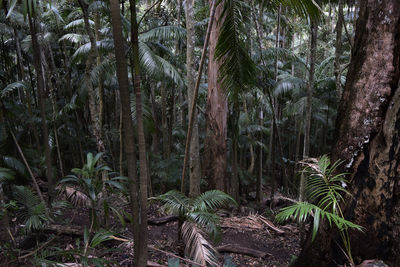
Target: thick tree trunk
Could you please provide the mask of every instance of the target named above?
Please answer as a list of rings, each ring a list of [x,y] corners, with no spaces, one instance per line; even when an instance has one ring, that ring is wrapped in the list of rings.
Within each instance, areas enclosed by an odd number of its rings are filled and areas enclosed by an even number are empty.
[[[387,0],[381,1],[365,0],[360,2],[360,9],[359,18],[357,22],[355,40],[347,79],[338,113],[336,131],[336,141],[332,155],[333,160],[345,160],[343,170],[351,173],[348,178],[350,183],[349,188],[354,197],[348,199],[345,206],[345,218],[365,227],[364,233],[352,232],[350,238],[353,258],[357,260],[378,258],[384,260],[392,266],[398,266],[400,259],[400,200],[400,189],[398,181],[400,170],[400,93],[399,85],[400,75],[400,2],[396,0]],[[303,266],[318,266],[336,257],[332,249],[334,242],[326,234],[322,233],[321,238],[309,249],[302,252],[299,262]]]
[[[205,177],[209,184],[209,188],[227,191],[226,184],[227,150],[227,146],[226,142],[227,136],[227,117],[228,111],[227,98],[218,79],[218,72],[220,64],[214,59],[214,55],[220,29],[221,21],[219,21],[223,8],[223,4],[222,3],[217,6],[215,16],[215,21],[212,27],[210,39],[209,52],[208,79],[208,90],[206,116],[206,134],[205,145],[204,168]]]
[[[187,40],[187,59],[186,57],[187,65],[187,83],[188,93],[189,107],[193,106],[192,105],[195,86],[195,80],[194,57],[195,40],[194,17],[194,0],[186,0],[185,8],[186,18]],[[193,125],[190,146],[189,176],[190,181],[189,184],[189,197],[195,197],[200,194],[201,168],[200,160],[199,143],[198,121],[197,116],[197,109],[195,109],[195,113],[193,119]],[[190,117],[190,113],[188,116]]]

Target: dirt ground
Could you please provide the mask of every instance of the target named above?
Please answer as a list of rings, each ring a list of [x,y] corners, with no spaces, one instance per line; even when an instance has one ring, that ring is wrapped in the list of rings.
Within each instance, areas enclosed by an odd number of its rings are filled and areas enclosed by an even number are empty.
[[[234,253],[227,253],[231,258],[233,263],[237,266],[288,266],[293,255],[297,255],[300,251],[298,230],[296,224],[291,224],[283,226],[275,225],[277,230],[260,220],[260,215],[250,212],[250,209],[240,209],[234,213],[227,212],[223,212],[224,216],[221,221],[221,240],[213,246],[218,247],[226,245],[231,245],[236,247],[255,250],[264,254],[263,258]],[[177,255],[184,249],[177,241],[178,231],[178,224],[176,220],[158,225],[149,225],[149,245],[164,252],[149,250],[149,260],[162,266],[168,266],[168,259],[173,258],[164,251]],[[93,255],[105,258],[113,262],[112,266],[129,266],[133,256],[133,246],[132,242],[123,242],[116,240],[107,241],[93,252]],[[75,209],[65,213],[65,221],[69,221],[68,225],[82,229],[89,224],[88,215],[88,210],[84,208]],[[58,247],[65,250],[78,248],[77,241],[78,239],[82,240],[83,237],[60,234],[51,244],[51,246]],[[120,237],[126,239],[132,239],[132,235],[127,226],[123,227],[117,218],[113,218],[110,224],[111,229]],[[151,204],[149,211],[148,218],[159,218],[165,215],[160,212],[160,206],[156,204]],[[28,240],[23,240],[19,243],[23,251],[28,251],[32,250],[35,242],[31,245],[23,243]],[[27,265],[21,265],[21,262],[8,264],[8,266],[32,266],[28,258],[22,261]],[[219,258],[222,265],[226,253],[220,253]],[[262,217],[268,223],[272,223],[272,220],[266,217]],[[50,235],[46,235],[41,239],[46,240]],[[181,266],[189,266],[184,264],[181,260]],[[111,248],[111,252],[106,252]]]

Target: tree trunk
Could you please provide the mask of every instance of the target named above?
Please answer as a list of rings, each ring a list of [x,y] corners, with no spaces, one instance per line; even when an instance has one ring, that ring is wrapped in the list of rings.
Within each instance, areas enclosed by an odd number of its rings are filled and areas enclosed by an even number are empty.
[[[227,192],[226,184],[227,150],[227,146],[226,142],[227,136],[227,117],[228,111],[227,98],[218,79],[218,72],[220,64],[214,59],[215,50],[222,22],[220,19],[223,8],[223,4],[221,3],[216,7],[215,20],[212,27],[210,39],[209,50],[208,79],[208,89],[206,115],[206,135],[205,144],[204,167],[204,174],[209,184],[209,188],[221,190]]]
[[[185,8],[186,18],[187,42],[187,59],[186,57],[187,64],[187,83],[188,93],[189,107],[192,106],[195,87],[195,80],[194,57],[195,40],[194,17],[194,0],[186,0]],[[199,143],[198,121],[197,116],[197,107],[194,112],[192,133],[191,137],[190,146],[189,176],[189,197],[195,197],[200,194],[201,168],[200,160]],[[190,117],[190,113],[188,116]]]
[[[136,0],[130,0],[131,22],[131,38],[133,55],[132,56],[133,65],[130,67],[134,68],[134,89],[136,100],[136,113],[137,123],[139,156],[140,176],[140,219],[139,223],[140,227],[139,239],[140,237],[139,257],[136,266],[144,267],[147,263],[148,254],[147,247],[148,240],[147,221],[147,210],[148,188],[148,170],[146,152],[146,147],[143,122],[142,100],[141,93],[140,68],[139,53],[139,44],[138,37],[139,33],[138,29],[136,9]]]
[[[387,0],[381,1],[365,0],[360,2],[360,9],[351,61],[343,94],[338,113],[336,125],[336,140],[332,154],[332,160],[344,160],[342,170],[351,173],[348,178],[353,198],[348,198],[344,210],[344,216],[348,219],[366,228],[364,233],[356,232],[351,232],[350,236],[353,258],[357,260],[378,258],[383,260],[391,266],[398,266],[400,259],[400,245],[398,241],[400,237],[400,190],[398,179],[400,172],[400,91],[399,87],[400,73],[400,2],[396,0]],[[334,241],[338,236],[330,237],[325,231],[316,241],[312,247],[304,249],[300,256],[298,265],[305,266],[323,266],[328,260],[340,263],[338,256],[334,254]]]
[[[110,0],[113,33],[117,66],[117,75],[120,93],[121,111],[123,127],[121,127],[123,134],[124,148],[127,164],[130,189],[131,207],[133,218],[134,254],[133,266],[145,266],[142,261],[147,261],[147,256],[145,259],[139,260],[141,256],[140,251],[141,253],[140,247],[148,245],[146,243],[142,244],[147,240],[141,240],[140,231],[139,198],[138,200],[139,189],[137,176],[136,157],[136,150],[134,142],[134,131],[131,113],[130,95],[129,88],[128,72],[125,54],[124,40],[123,38],[119,4],[118,0]]]
[[[161,111],[162,131],[162,135],[163,153],[164,159],[169,159],[170,155],[169,144],[169,140],[168,142],[169,136],[168,132],[169,128],[168,126],[167,109],[167,97],[166,84],[162,82],[160,82],[161,100]]]
[[[335,60],[334,65],[335,69],[336,87],[337,101],[339,102],[340,101],[342,88],[341,87],[341,72],[340,59],[342,47],[342,42],[343,14],[343,0],[339,0],[338,3],[338,17],[336,27],[336,32],[335,53]]]
[[[34,12],[31,12],[34,14],[28,14],[29,26],[32,38],[32,47],[36,73],[37,83],[38,99],[41,116],[41,124],[43,132],[43,144],[45,151],[46,172],[46,176],[48,183],[48,187],[49,197],[48,201],[50,204],[55,195],[55,183],[53,175],[52,158],[49,142],[48,128],[46,122],[45,97],[43,76],[41,64],[42,60],[37,34],[37,25]]]
[[[303,159],[309,157],[310,143],[310,135],[312,112],[312,103],[314,80],[315,64],[316,59],[317,39],[317,34],[318,26],[315,21],[311,21],[311,41],[310,62],[310,66],[308,83],[307,90],[307,98],[305,120],[304,140],[303,149]],[[300,198],[299,196],[300,201],[304,201],[304,176],[302,173],[300,184]]]
[[[83,14],[84,22],[86,31],[89,37],[91,46],[88,58],[86,64],[84,76],[85,76],[85,83],[88,91],[89,103],[89,107],[92,124],[92,128],[93,134],[96,140],[98,152],[105,152],[105,148],[102,136],[102,130],[100,126],[100,122],[99,111],[97,104],[95,92],[91,78],[91,70],[93,66],[94,60],[98,57],[99,53],[97,47],[96,40],[90,25],[89,20],[88,6],[85,0],[78,0],[82,10]]]

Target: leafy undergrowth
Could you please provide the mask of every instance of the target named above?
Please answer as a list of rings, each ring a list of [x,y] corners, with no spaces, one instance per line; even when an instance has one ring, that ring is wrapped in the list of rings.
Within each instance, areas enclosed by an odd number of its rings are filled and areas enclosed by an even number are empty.
[[[264,258],[259,258],[233,253],[227,253],[236,266],[287,266],[293,256],[299,253],[298,231],[296,225],[278,226],[284,232],[278,232],[260,221],[255,221],[257,216],[252,215],[249,209],[243,207],[237,212],[225,215],[221,223],[221,240],[213,245],[217,247],[228,245],[256,250],[265,254]],[[19,266],[35,264],[41,257],[45,256],[48,261],[69,262],[69,266],[79,266],[80,258],[76,255],[72,256],[74,251],[82,250],[83,237],[60,234],[51,237],[53,233],[37,235],[33,240],[22,239],[16,241],[21,248],[18,255],[23,255],[35,250],[37,239],[43,243],[52,238],[48,244],[31,255],[18,261],[10,254],[0,256],[2,262],[9,262],[8,266]],[[109,227],[115,234],[116,239],[112,238],[104,242],[89,252],[89,256],[99,257],[114,266],[131,266],[130,262],[133,257],[133,244],[123,240],[131,240],[132,236],[126,224],[124,228],[116,217],[109,222]],[[178,229],[177,220],[160,225],[149,225],[149,246],[157,248],[149,250],[149,260],[164,266],[168,266],[168,259],[174,258],[164,252],[180,255],[184,247],[177,241]],[[65,219],[73,219],[69,225],[82,228],[88,225],[88,210],[83,208],[65,211]],[[156,218],[164,216],[160,211],[159,205],[154,203],[149,210],[149,218]],[[56,250],[71,251],[71,256],[56,256]],[[220,253],[219,258],[220,262],[224,262],[224,253]],[[3,260],[2,256],[8,258]]]

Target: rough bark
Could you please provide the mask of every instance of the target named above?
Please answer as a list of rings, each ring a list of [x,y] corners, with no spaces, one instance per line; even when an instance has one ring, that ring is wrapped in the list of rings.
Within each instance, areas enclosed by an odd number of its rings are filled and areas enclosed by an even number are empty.
[[[350,65],[346,83],[338,113],[336,131],[336,140],[332,154],[332,160],[340,159],[346,161],[343,170],[351,173],[348,178],[350,182],[349,188],[354,197],[348,199],[344,208],[346,218],[366,228],[364,233],[352,232],[350,236],[353,258],[357,260],[377,258],[382,259],[392,266],[397,266],[400,261],[400,219],[400,189],[398,181],[400,169],[400,92],[399,88],[400,68],[400,2],[396,0],[387,0],[381,1],[365,0],[360,2],[360,11]],[[299,261],[302,266],[320,266],[335,257],[332,249],[334,241],[322,232],[321,237],[309,251],[303,251]]]
[[[187,68],[187,82],[188,94],[189,106],[191,107],[193,103],[193,99],[195,87],[195,80],[194,57],[195,40],[194,17],[194,0],[186,0],[185,5],[186,20],[187,40],[187,56],[186,60]],[[190,144],[189,178],[189,197],[195,197],[200,194],[201,168],[200,160],[199,143],[199,133],[198,128],[197,109],[195,109],[195,113],[193,119],[193,123],[192,134]]]
[[[218,79],[218,71],[220,64],[214,59],[214,55],[222,21],[219,21],[223,8],[223,4],[221,3],[216,7],[215,20],[211,32],[209,48],[208,81],[208,89],[206,115],[206,134],[205,145],[204,168],[204,174],[211,189],[218,189],[226,192],[226,188],[227,146],[226,142],[227,136],[227,117],[228,111],[227,98]]]

